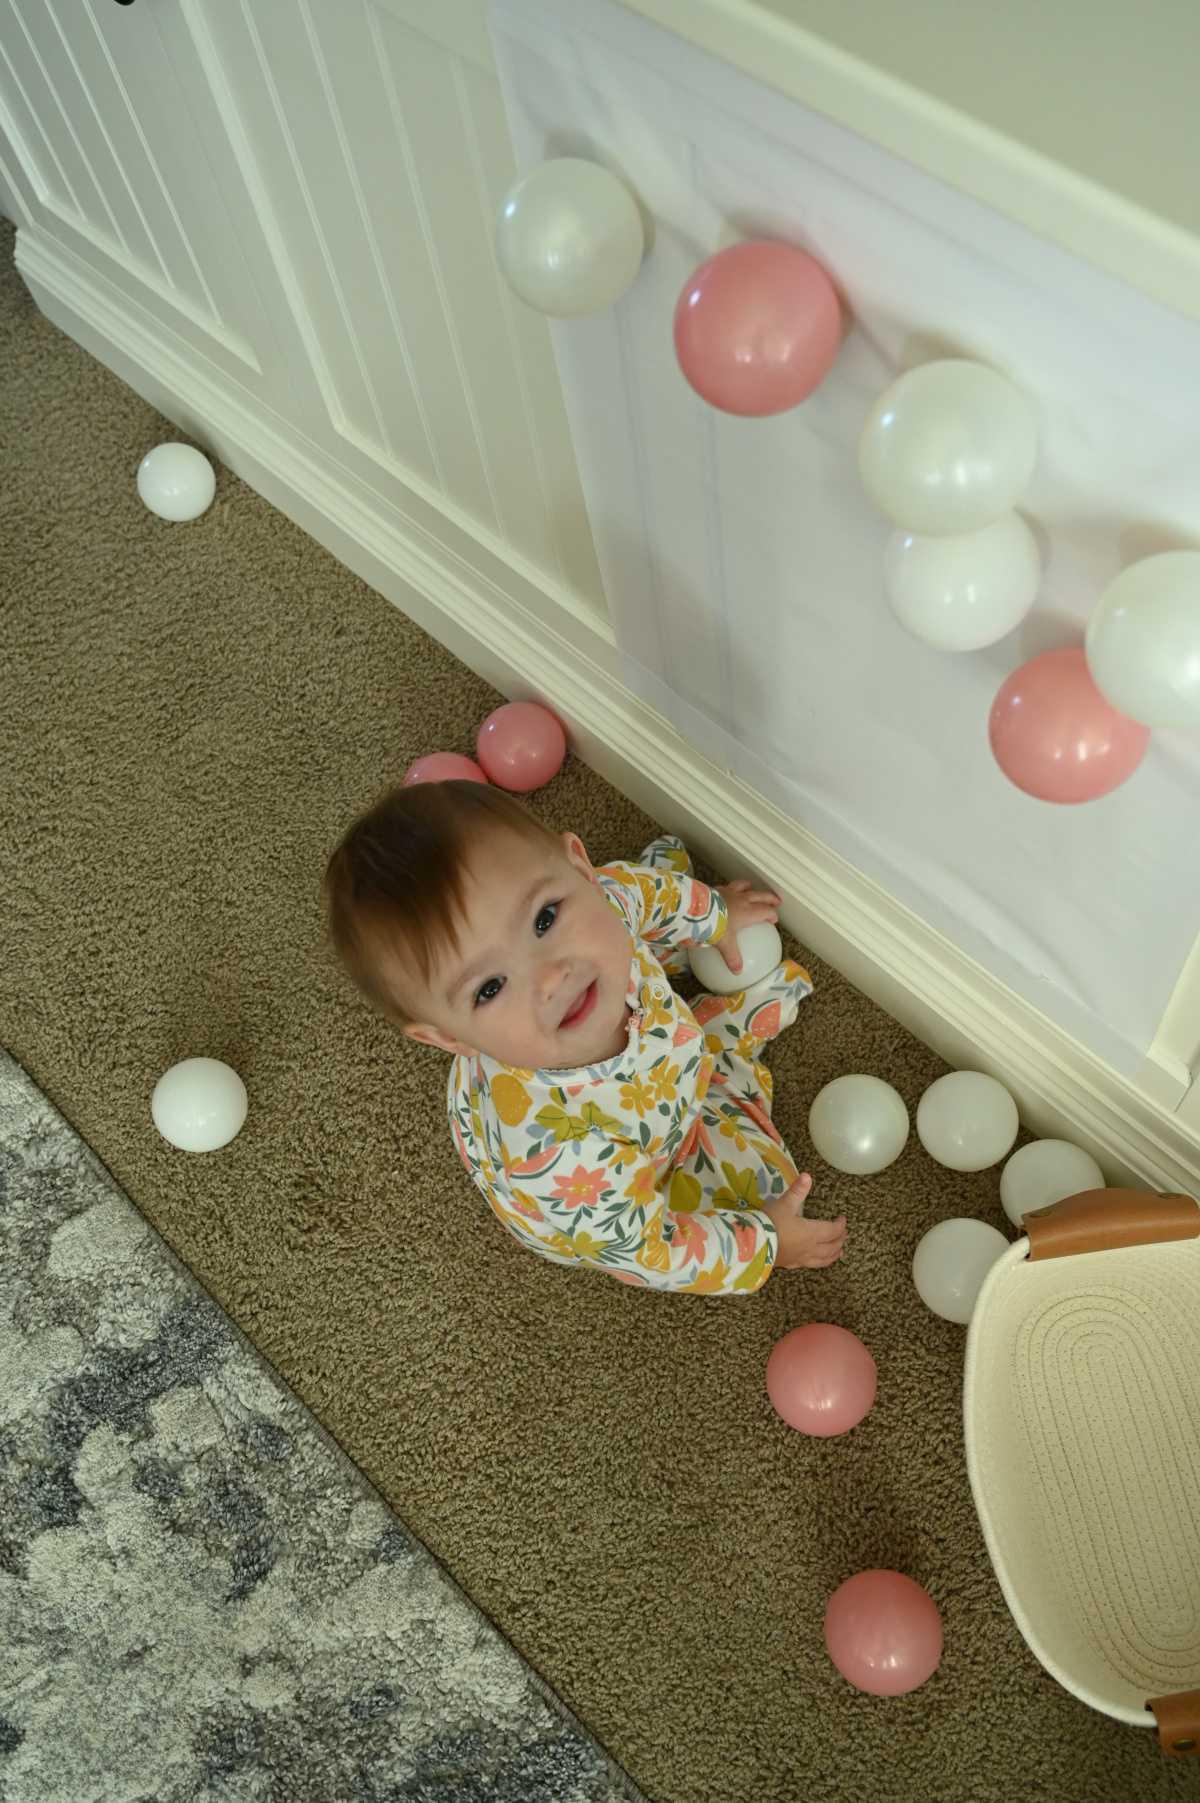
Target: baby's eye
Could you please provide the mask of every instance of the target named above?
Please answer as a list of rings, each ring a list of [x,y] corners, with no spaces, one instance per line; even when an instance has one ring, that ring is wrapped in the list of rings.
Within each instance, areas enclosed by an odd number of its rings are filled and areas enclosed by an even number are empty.
[[[487,980],[477,991],[474,998],[474,1006],[481,1006],[495,999],[503,987],[504,979],[499,977],[494,977]]]
[[[539,936],[543,936],[555,922],[561,903],[557,902],[544,906],[538,913],[535,919],[535,931]]]

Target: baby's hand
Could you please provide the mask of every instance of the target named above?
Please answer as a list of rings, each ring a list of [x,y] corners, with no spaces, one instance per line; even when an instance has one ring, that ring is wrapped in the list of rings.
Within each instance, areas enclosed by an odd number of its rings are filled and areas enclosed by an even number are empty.
[[[778,921],[781,898],[776,892],[754,890],[747,879],[739,879],[716,889],[725,901],[728,915],[728,923],[725,934],[717,943],[717,947],[731,971],[736,974],[742,969],[743,960],[737,944],[737,934],[747,926],[764,921],[774,924]]]
[[[812,1177],[805,1173],[778,1199],[763,1209],[777,1229],[778,1243],[776,1266],[783,1269],[824,1268],[839,1260],[845,1248],[847,1232],[845,1215],[832,1222],[805,1219],[801,1211],[812,1186]]]

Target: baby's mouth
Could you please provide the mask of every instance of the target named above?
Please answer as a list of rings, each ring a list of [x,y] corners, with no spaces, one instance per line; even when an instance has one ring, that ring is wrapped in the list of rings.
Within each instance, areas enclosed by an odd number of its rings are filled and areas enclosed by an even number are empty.
[[[596,1003],[597,993],[597,984],[594,979],[582,992],[566,1015],[560,1020],[560,1029],[569,1028],[579,1024],[589,1016]]]

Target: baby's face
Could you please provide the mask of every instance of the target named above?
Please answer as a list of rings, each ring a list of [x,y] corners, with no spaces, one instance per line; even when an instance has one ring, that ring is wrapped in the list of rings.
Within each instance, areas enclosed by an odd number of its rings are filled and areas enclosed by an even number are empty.
[[[601,892],[581,842],[572,834],[544,845],[501,828],[487,835],[471,853],[464,872],[464,912],[457,953],[449,946],[435,964],[428,985],[412,1001],[422,1020],[406,1029],[412,1037],[461,1053],[481,1052],[512,1067],[565,1069],[597,1063],[624,1050],[628,1029],[626,998],[633,947],[626,925]]]

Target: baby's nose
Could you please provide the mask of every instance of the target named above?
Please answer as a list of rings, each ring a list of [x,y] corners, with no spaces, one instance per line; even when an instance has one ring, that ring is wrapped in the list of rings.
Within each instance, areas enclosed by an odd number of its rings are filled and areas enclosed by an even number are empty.
[[[554,999],[566,984],[570,974],[570,966],[569,961],[560,957],[549,959],[543,964],[540,974],[540,987],[543,998],[549,1001]]]

